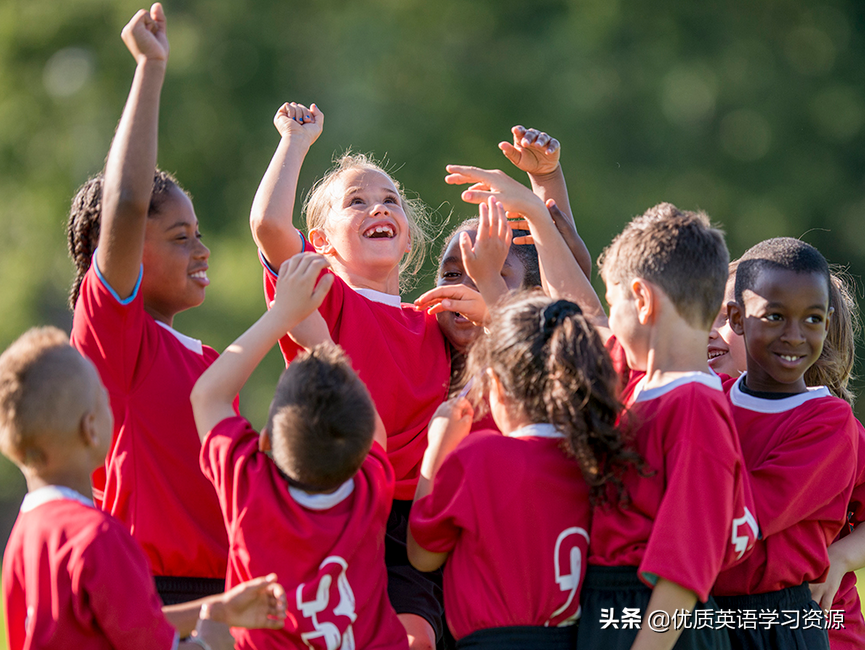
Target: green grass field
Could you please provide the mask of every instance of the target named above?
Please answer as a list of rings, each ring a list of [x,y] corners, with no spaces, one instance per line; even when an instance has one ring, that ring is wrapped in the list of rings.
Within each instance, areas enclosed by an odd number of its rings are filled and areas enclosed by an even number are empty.
[[[0,650],[8,650],[5,623],[5,605],[3,605],[3,610],[4,614],[0,619]],[[857,572],[857,584],[860,594],[860,600],[865,601],[865,569]],[[0,605],[3,604],[2,591],[0,591]]]

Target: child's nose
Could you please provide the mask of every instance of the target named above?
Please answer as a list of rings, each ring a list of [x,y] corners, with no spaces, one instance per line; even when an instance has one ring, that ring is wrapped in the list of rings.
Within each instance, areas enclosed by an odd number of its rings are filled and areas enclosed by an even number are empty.
[[[210,250],[199,238],[198,242],[198,246],[194,253],[195,257],[201,259],[208,259],[210,255]]]
[[[787,321],[787,323],[782,334],[782,340],[796,344],[804,341],[804,336],[803,331],[799,323],[794,320]]]
[[[387,204],[381,203],[376,203],[373,207],[372,215],[377,215],[381,214],[385,215],[389,215],[389,209]]]

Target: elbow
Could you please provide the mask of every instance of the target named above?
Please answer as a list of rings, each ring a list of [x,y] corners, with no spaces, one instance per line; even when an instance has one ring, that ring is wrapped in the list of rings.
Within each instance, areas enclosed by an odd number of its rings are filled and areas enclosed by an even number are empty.
[[[409,530],[407,538],[407,553],[409,561],[413,567],[422,572],[431,572],[441,567],[447,557],[447,553],[434,553],[422,548],[414,539]]]

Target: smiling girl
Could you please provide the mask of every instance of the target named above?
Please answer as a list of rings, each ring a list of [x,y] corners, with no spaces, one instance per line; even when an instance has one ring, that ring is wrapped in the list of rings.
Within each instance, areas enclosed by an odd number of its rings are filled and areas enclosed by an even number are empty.
[[[209,251],[200,238],[199,225],[190,199],[172,176],[156,169],[159,100],[169,51],[163,9],[157,2],[149,12],[140,10],[121,34],[137,63],[133,84],[106,162],[104,174],[87,181],[74,198],[68,224],[69,248],[78,269],[71,296],[74,313],[71,343],[94,362],[109,393],[114,419],[113,441],[103,469],[94,474],[94,495],[103,509],[121,521],[144,549],[164,604],[183,602],[224,590],[228,543],[216,494],[199,468],[200,445],[188,396],[197,378],[218,356],[214,350],[172,328],[174,315],[203,302],[206,292]]]

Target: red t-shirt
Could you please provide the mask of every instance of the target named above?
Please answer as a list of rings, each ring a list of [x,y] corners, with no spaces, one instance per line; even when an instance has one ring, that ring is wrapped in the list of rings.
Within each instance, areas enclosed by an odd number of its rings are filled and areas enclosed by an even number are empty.
[[[199,376],[219,355],[212,349],[154,320],[145,310],[139,287],[129,299],[123,301],[99,276],[95,260],[85,276],[75,310],[70,343],[94,363],[109,394],[114,420],[114,433],[104,472],[94,476],[94,491],[103,509],[121,521],[144,549],[154,575],[217,578],[225,578],[228,544],[216,495],[197,464],[201,446],[194,421],[189,395]]]
[[[844,611],[844,628],[839,629],[830,625],[829,638],[832,650],[861,650],[865,645],[865,622],[856,584],[856,574],[851,571],[844,576],[832,604],[832,609]],[[849,534],[851,526],[855,528],[865,522],[865,429],[857,419],[856,423],[859,435],[857,462],[857,474],[848,510],[848,517],[842,530],[839,539]]]
[[[450,552],[444,571],[444,602],[447,620],[456,639],[481,629],[508,626],[556,626],[573,624],[580,614],[579,599],[585,568],[590,520],[589,491],[576,461],[561,450],[562,437],[552,425],[530,425],[506,437],[497,432],[473,432],[445,459],[435,479],[432,493],[414,503],[410,517],[411,533],[420,546],[432,552]]]
[[[138,649],[145,650],[167,650],[177,646],[177,633],[164,617],[145,556],[122,525],[110,516],[94,507],[87,499],[69,488],[50,486],[29,493],[25,498],[5,549],[2,575],[9,649],[66,648],[78,650]]]
[[[741,451],[738,445],[731,414],[718,377],[696,372],[681,377],[661,387],[641,390],[637,387],[633,404],[622,416],[622,428],[630,433],[636,450],[653,474],[643,477],[632,467],[623,478],[631,502],[626,506],[601,506],[595,510],[591,532],[589,563],[602,566],[638,566],[641,579],[651,585],[660,577],[693,591],[705,602],[721,567],[742,559],[754,543],[758,531]]]
[[[767,593],[808,582],[823,582],[828,568],[827,546],[838,534],[845,519],[855,476],[859,433],[850,406],[843,400],[833,397],[825,387],[811,388],[808,392],[781,399],[762,399],[743,392],[739,386],[747,374],[725,383],[751,483],[762,534],[751,555],[740,564],[719,574],[714,593],[721,595],[733,595]]]
[[[258,449],[259,435],[243,417],[223,419],[204,439],[200,464],[219,496],[231,542],[226,587],[230,588],[244,581],[275,571],[288,596],[288,618],[281,631],[233,629],[239,649],[313,648],[320,649],[347,647],[407,650],[407,635],[387,597],[387,576],[384,560],[384,536],[394,488],[394,474],[384,451],[376,442],[356,475],[331,495],[311,495],[290,487],[273,461]]]
[[[319,310],[327,324],[333,341],[344,349],[358,375],[368,388],[388,435],[388,456],[396,474],[395,499],[409,500],[413,498],[421,462],[427,443],[427,427],[437,407],[447,399],[450,377],[449,357],[444,340],[435,317],[414,309],[413,305],[400,303],[398,296],[363,289],[363,295],[349,286],[336,275],[335,280]],[[260,254],[264,270],[264,287],[268,305],[274,299],[276,276]],[[286,335],[278,342],[288,364],[301,349]]]

